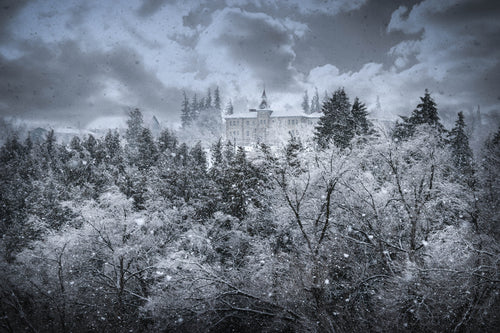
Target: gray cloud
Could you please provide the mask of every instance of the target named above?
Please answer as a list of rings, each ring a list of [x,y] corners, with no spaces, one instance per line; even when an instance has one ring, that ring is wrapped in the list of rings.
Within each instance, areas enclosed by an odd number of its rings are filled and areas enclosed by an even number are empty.
[[[176,1],[166,0],[142,0],[142,4],[141,5],[137,10],[137,14],[142,17],[148,17],[152,15],[162,8],[164,5],[170,2],[174,2]]]
[[[77,120],[85,123],[105,114],[121,114],[124,107],[137,106],[151,112],[172,117],[178,112],[174,110],[180,102],[178,89],[167,89],[154,73],[146,69],[140,56],[132,49],[125,47],[117,47],[108,51],[93,50],[85,52],[75,40],[52,44],[31,41],[22,45],[23,57],[11,60],[4,57],[0,57],[0,69],[4,76],[0,84],[0,112],[5,115],[18,116],[40,120],[55,121],[61,118],[71,121]]]
[[[304,33],[306,26],[295,21],[276,19],[261,13],[251,13],[234,9],[225,9],[214,18],[212,24],[207,28],[206,32],[201,34],[197,50],[206,57],[206,67],[214,71],[224,72],[238,80],[245,79],[260,85],[264,82],[270,89],[280,92],[285,90],[294,89],[298,73],[293,66],[295,55],[293,48],[296,38]]]
[[[11,21],[18,13],[30,0],[2,0],[0,7],[0,44],[6,41],[10,38],[10,33],[11,33],[9,25]]]
[[[389,25],[389,31],[397,30],[407,33],[413,33],[417,31],[423,31],[422,37],[410,44],[400,44],[401,49],[397,52],[404,57],[408,55],[414,55],[419,63],[423,65],[430,72],[434,73],[428,84],[434,84],[447,98],[447,102],[455,104],[457,99],[462,103],[467,103],[469,108],[473,105],[480,104],[485,105],[487,110],[498,112],[500,104],[498,99],[499,95],[497,87],[500,80],[499,62],[500,52],[500,4],[485,0],[477,0],[447,2],[431,1],[427,0],[409,9],[401,8],[395,12]]]

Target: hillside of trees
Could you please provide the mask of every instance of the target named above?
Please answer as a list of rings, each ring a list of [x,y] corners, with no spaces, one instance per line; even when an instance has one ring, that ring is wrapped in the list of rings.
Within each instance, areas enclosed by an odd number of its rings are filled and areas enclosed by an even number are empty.
[[[500,324],[500,176],[500,130],[488,136],[478,157],[472,155],[463,114],[458,112],[455,125],[449,131],[441,124],[438,107],[427,90],[411,115],[402,117],[390,131],[379,130],[368,120],[365,105],[356,97],[352,102],[342,88],[327,97],[321,107],[322,116],[309,143],[292,136],[284,147],[270,147],[262,144],[250,151],[215,137],[208,152],[200,143],[187,144],[167,129],[156,139],[144,124],[140,110],[131,111],[125,136],[111,130],[103,137],[74,137],[69,145],[60,144],[51,130],[43,141],[21,140],[13,133],[0,150],[0,328],[6,332],[450,332],[496,332]],[[184,127],[188,128],[198,121],[194,101],[185,96]],[[203,109],[220,110],[220,103],[205,100]]]

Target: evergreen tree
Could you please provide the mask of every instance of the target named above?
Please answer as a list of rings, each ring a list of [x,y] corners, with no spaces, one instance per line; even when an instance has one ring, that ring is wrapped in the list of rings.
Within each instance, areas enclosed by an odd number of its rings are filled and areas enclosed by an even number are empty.
[[[290,168],[292,175],[296,176],[305,171],[305,170],[302,166],[301,160],[299,154],[304,148],[300,140],[294,136],[292,134],[285,147],[285,156],[286,164],[287,168]]]
[[[142,170],[149,169],[155,162],[157,158],[157,150],[151,131],[147,128],[143,128],[138,143],[138,157],[136,161],[137,166]]]
[[[310,113],[310,109],[308,93],[307,90],[304,93],[303,100],[301,106],[304,113],[308,114]]]
[[[473,156],[472,151],[469,145],[469,139],[467,135],[465,130],[466,124],[465,124],[463,112],[459,112],[458,117],[453,128],[448,135],[449,141],[453,156],[454,164],[463,175],[472,175],[473,171]]]
[[[315,88],[315,93],[311,100],[311,102],[310,113],[314,113],[321,112],[319,97],[317,88]]]
[[[171,150],[169,151],[174,152],[176,150],[177,144],[177,139],[174,133],[167,129],[165,129],[160,135],[159,139],[158,140],[158,147],[160,152],[162,153],[166,151],[167,150]]]
[[[143,125],[143,116],[141,112],[137,107],[133,111],[129,112],[129,118],[127,121],[127,128],[125,137],[129,146],[136,148],[139,138],[142,133]]]
[[[410,117],[405,117],[401,116],[402,122],[397,122],[393,131],[393,137],[397,139],[406,139],[412,136],[417,126],[427,124],[436,129],[442,134],[446,131],[440,121],[436,104],[427,89],[425,91],[424,97],[420,97],[421,101]]]
[[[127,128],[125,138],[126,136],[127,145],[126,147],[127,155],[131,164],[136,164],[139,157],[139,145],[143,131],[143,117],[141,111],[137,108],[129,113],[129,118],[127,122],[128,127]]]
[[[86,140],[82,144],[90,155],[91,159],[95,159],[97,154],[97,149],[98,143],[94,136],[91,134],[89,134]]]
[[[52,129],[50,130],[49,130],[46,136],[45,141],[43,145],[44,150],[47,161],[52,161],[55,157],[57,147],[56,146],[56,137],[53,129]]]
[[[192,99],[191,105],[190,108],[190,122],[192,122],[196,120],[198,116],[200,109],[200,105],[197,98],[197,94],[195,93]]]
[[[204,151],[200,141],[198,141],[194,147],[190,150],[190,156],[191,158],[194,162],[194,164],[204,170],[206,169],[207,160],[205,151]]]
[[[495,237],[497,243],[500,239],[500,153],[500,127],[497,132],[489,137],[484,143],[481,152],[481,166],[478,171],[479,177],[479,199],[477,202],[480,209],[480,229],[484,229],[485,233]]]
[[[204,97],[202,97],[199,102],[198,107],[198,114],[196,115],[199,115],[202,110],[206,109],[206,98]]]
[[[315,140],[322,148],[326,148],[331,141],[339,148],[344,149],[348,147],[351,140],[354,136],[354,120],[351,111],[351,106],[348,98],[343,88],[341,88],[333,93],[332,97],[325,102],[322,109],[323,114],[319,120],[315,130]]]
[[[80,158],[83,158],[83,147],[82,147],[80,138],[78,136],[74,136],[70,142],[70,148],[77,153]]]
[[[222,196],[223,194],[223,211],[236,217],[242,219],[248,214],[248,207],[252,204],[258,206],[262,204],[260,199],[264,189],[265,177],[263,173],[248,160],[244,148],[238,147],[235,154],[230,146],[226,145],[226,158],[231,157],[228,164],[228,168],[224,176]]]
[[[214,107],[218,110],[220,111],[221,109],[221,101],[219,87],[217,86],[214,92]]]
[[[120,136],[117,130],[113,131],[109,130],[106,135],[104,139],[104,143],[106,154],[106,158],[107,162],[116,165],[121,162],[122,152],[122,148],[120,142]]]
[[[191,124],[192,120],[191,105],[190,107],[189,101],[185,92],[184,90],[183,93],[183,98],[181,110],[181,117],[182,127],[184,128]]]
[[[366,108],[365,104],[360,102],[358,97],[356,97],[353,103],[351,112],[354,122],[355,129],[354,130],[356,135],[367,135],[373,133],[373,125],[368,119],[368,112]]]
[[[226,116],[227,115],[232,115],[234,113],[234,109],[232,103],[232,102],[230,99],[225,109]]]
[[[211,90],[212,89],[208,88],[207,96],[205,100],[204,108],[207,109],[212,107],[212,99]]]

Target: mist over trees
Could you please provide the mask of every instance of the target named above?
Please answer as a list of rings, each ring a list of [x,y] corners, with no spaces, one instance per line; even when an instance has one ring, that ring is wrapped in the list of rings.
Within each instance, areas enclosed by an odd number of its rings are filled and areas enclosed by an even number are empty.
[[[222,119],[222,99],[219,87],[216,87],[212,95],[212,90],[209,88],[205,97],[199,98],[196,92],[190,100],[186,93],[183,91],[183,100],[181,106],[181,117],[182,131],[179,132],[180,139],[192,145],[196,144],[197,141],[212,142],[221,137],[223,124]],[[225,110],[226,115],[232,113],[232,105],[230,100]]]
[[[361,98],[350,99],[342,88],[326,96],[321,107],[322,116],[310,142],[292,136],[283,147],[260,146],[247,150],[213,135],[209,145],[182,139],[221,115],[222,100],[218,88],[202,97],[184,95],[182,106],[183,135],[166,129],[156,138],[145,125],[139,108],[130,112],[125,135],[110,130],[104,137],[74,137],[69,144],[60,144],[51,130],[40,143],[11,134],[0,150],[0,327],[5,332],[127,332],[131,331],[172,332],[315,332],[414,331],[495,332],[500,325],[500,243],[499,215],[500,199],[500,129],[487,138],[478,157],[472,154],[465,118],[461,112],[450,132],[441,123],[436,102],[427,90],[414,111],[388,131],[373,126]],[[307,102],[309,112],[317,112],[318,92]],[[230,100],[225,108],[226,115],[233,112]]]

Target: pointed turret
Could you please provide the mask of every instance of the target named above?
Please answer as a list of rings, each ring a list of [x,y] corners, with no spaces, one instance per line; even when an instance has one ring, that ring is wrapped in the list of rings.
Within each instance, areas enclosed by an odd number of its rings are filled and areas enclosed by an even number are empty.
[[[260,109],[266,109],[268,108],[267,95],[266,97],[265,87],[261,96],[262,100],[259,106]]]

